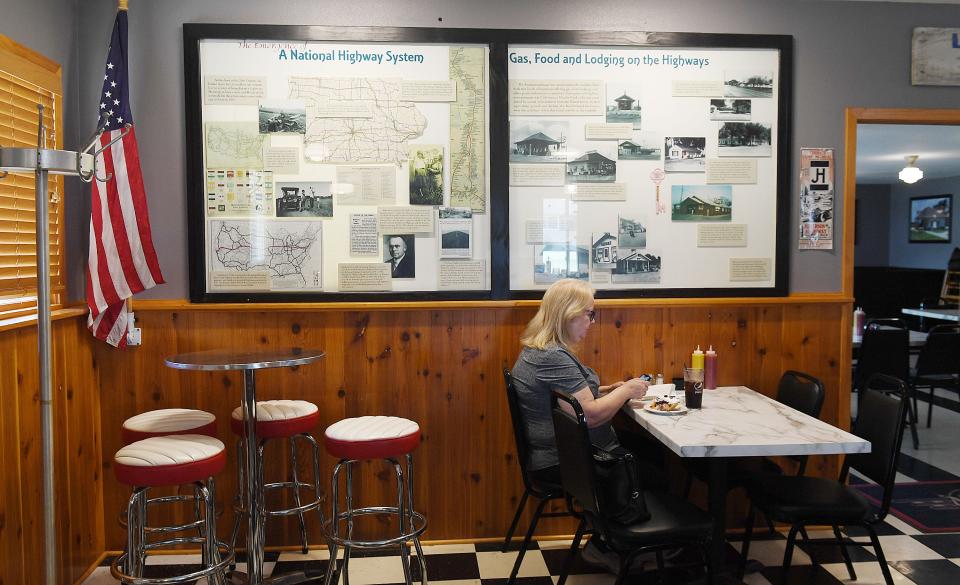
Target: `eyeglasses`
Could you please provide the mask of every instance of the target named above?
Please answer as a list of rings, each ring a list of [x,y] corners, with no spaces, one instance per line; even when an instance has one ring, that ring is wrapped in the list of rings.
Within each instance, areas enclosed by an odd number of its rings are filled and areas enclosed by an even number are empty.
[[[597,311],[598,310],[592,309],[587,311],[586,310],[585,314],[589,319],[591,323],[596,321]]]

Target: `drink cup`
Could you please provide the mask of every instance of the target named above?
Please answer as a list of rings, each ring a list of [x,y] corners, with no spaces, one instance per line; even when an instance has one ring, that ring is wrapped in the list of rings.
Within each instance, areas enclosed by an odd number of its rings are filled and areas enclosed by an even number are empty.
[[[692,409],[699,409],[702,405],[702,401],[704,381],[704,370],[700,368],[684,368],[684,390],[686,407]]]

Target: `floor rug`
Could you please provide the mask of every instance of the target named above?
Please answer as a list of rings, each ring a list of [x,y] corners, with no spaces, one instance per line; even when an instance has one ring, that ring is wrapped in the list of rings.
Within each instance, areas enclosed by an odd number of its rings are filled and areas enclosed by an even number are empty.
[[[928,533],[953,532],[960,531],[960,481],[923,481],[896,484],[893,492],[890,513],[919,530]],[[859,483],[850,485],[859,491],[872,503],[879,506],[883,491],[879,485]]]

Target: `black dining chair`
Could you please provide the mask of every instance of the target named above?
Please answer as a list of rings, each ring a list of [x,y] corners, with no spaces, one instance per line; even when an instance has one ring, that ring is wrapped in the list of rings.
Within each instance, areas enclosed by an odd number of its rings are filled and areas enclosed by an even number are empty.
[[[825,392],[822,382],[815,377],[799,371],[786,370],[779,380],[775,400],[813,418],[819,418],[824,400]],[[771,459],[767,458],[748,457],[739,459],[730,468],[728,474],[728,488],[732,490],[743,486],[749,477],[757,473],[783,473],[781,467]],[[684,492],[685,499],[689,497],[694,476],[706,482],[706,467],[701,459],[690,459],[686,486]],[[796,475],[803,475],[806,468],[807,456],[792,456],[788,457],[798,465]],[[772,524],[768,521],[771,531],[773,530]]]
[[[960,393],[960,325],[947,324],[937,326],[930,329],[926,341],[919,354],[915,370],[911,371],[910,384],[915,395],[918,387],[929,387],[928,409],[926,426],[930,428],[931,424],[935,388],[944,388]]]
[[[884,374],[905,381],[910,380],[909,361],[909,331],[901,319],[874,319],[867,322],[853,379],[853,388],[856,392],[865,387],[866,383],[874,374]],[[917,430],[917,399],[912,387],[908,386],[908,397],[913,403],[907,405],[909,422],[914,450],[920,446]],[[898,388],[890,388],[885,391],[896,391]]]
[[[553,391],[553,420],[564,489],[582,509],[582,518],[556,585],[564,585],[571,566],[584,534],[591,531],[593,538],[599,538],[619,557],[619,570],[615,584],[620,585],[625,582],[633,561],[642,552],[655,552],[658,569],[663,569],[663,551],[689,545],[697,546],[704,559],[708,584],[713,584],[713,574],[710,566],[708,545],[713,529],[713,520],[708,514],[689,503],[665,492],[642,489],[641,493],[650,517],[645,520],[624,525],[605,515],[605,504],[598,497],[596,472],[586,419],[579,402],[573,397],[558,391]]]
[[[748,556],[755,511],[759,510],[769,518],[790,524],[783,562],[783,579],[786,583],[798,532],[808,525],[827,525],[833,528],[835,539],[806,539],[805,544],[839,544],[851,580],[858,578],[845,545],[872,546],[887,585],[894,584],[874,526],[883,522],[890,508],[908,405],[908,390],[905,382],[879,373],[868,380],[861,394],[860,411],[853,433],[871,442],[871,452],[846,455],[838,480],[815,477],[768,474],[747,484],[751,505],[747,521],[740,561],[739,575],[742,579]],[[883,487],[880,508],[873,507],[862,494],[845,484],[851,468]],[[870,542],[844,541],[840,531],[840,526],[863,526],[869,534]]]
[[[561,484],[539,476],[527,469],[529,454],[529,448],[522,411],[520,406],[516,388],[509,370],[504,369],[503,374],[506,387],[506,394],[511,416],[518,461],[525,489],[518,505],[510,527],[503,543],[502,552],[507,552],[529,497],[533,497],[539,500],[509,578],[508,585],[514,583],[525,554],[540,518],[549,517],[574,516],[568,501],[567,511],[555,512],[544,512],[546,505],[553,500],[566,499],[566,495]]]

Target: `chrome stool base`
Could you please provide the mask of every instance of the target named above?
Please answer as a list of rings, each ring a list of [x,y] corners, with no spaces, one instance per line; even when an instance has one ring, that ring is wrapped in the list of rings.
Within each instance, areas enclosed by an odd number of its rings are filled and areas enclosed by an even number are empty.
[[[133,522],[127,529],[127,549],[110,564],[111,575],[123,583],[131,585],[170,585],[194,581],[209,576],[208,583],[225,584],[225,570],[234,562],[234,547],[216,538],[216,519],[213,478],[209,478],[206,485],[200,482],[194,482],[195,493],[200,497],[205,509],[203,519],[183,525],[151,528],[146,525],[148,504],[158,500],[167,501],[166,497],[147,499],[148,487],[135,487],[128,504],[127,518],[133,518]],[[187,574],[164,577],[142,577],[149,551],[181,544],[201,544],[203,568]],[[162,533],[186,530],[194,527],[198,528],[199,536],[169,538],[149,543],[147,533]],[[186,498],[189,496],[170,496],[174,498]],[[214,535],[210,539],[206,535]]]
[[[349,584],[348,569],[352,548],[381,548],[399,545],[406,584],[412,585],[411,559],[408,543],[412,542],[416,550],[420,573],[420,583],[424,585],[428,583],[424,556],[419,538],[428,525],[424,516],[413,509],[413,454],[406,453],[406,473],[396,458],[385,458],[393,466],[397,482],[397,506],[372,506],[353,508],[352,478],[353,474],[353,464],[360,460],[341,459],[334,468],[332,483],[332,508],[331,519],[323,523],[324,533],[329,542],[330,557],[325,578],[324,585],[335,585],[343,574],[345,585]],[[380,539],[365,539],[354,534],[356,517],[385,514],[396,517],[399,525],[399,535]],[[340,471],[346,469],[346,508],[340,512],[338,492]],[[337,564],[338,549],[344,547],[343,562]]]
[[[320,488],[319,446],[311,434],[304,433],[286,437],[290,443],[292,481],[263,483],[263,453],[265,446],[271,439],[261,439],[258,448],[258,459],[260,467],[257,471],[257,480],[263,487],[264,493],[273,490],[285,489],[291,490],[296,504],[293,508],[274,510],[264,509],[260,511],[261,518],[296,515],[298,519],[302,553],[306,554],[309,549],[304,514],[315,509],[320,513],[322,525],[324,521],[321,505],[326,499]],[[244,465],[245,442],[243,438],[237,441],[238,456],[238,492],[234,503],[235,519],[230,545],[235,546],[242,519],[248,512],[243,504],[245,500],[243,491],[245,470]],[[306,483],[298,480],[296,439],[303,439],[312,446],[313,483]],[[312,499],[305,503],[301,501],[301,490],[313,490]]]

